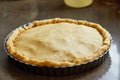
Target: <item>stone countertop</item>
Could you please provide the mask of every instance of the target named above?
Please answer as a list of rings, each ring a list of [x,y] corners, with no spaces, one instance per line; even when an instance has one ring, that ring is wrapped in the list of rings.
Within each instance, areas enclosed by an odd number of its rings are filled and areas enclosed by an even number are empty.
[[[83,8],[77,8],[79,9],[69,7],[64,4],[63,0],[0,0],[0,80],[47,80],[45,79],[54,80],[120,80],[120,76],[119,78],[120,72],[120,27],[120,7],[118,6],[112,6],[103,4],[100,0],[94,0],[94,2],[91,6]],[[69,18],[85,20],[98,23],[100,24],[110,32],[112,36],[112,42],[111,47],[109,51],[109,56],[101,65],[94,69],[87,72],[84,72],[76,75],[66,76],[57,76],[59,77],[51,76],[42,76],[26,72],[18,68],[10,62],[9,61],[7,54],[5,53],[3,45],[4,39],[8,34],[10,32],[21,25],[32,21],[37,20],[52,18],[57,18],[55,17],[65,18]]]

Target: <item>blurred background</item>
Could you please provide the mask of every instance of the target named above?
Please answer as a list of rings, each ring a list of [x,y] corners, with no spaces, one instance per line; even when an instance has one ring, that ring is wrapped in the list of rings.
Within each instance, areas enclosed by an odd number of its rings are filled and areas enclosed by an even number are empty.
[[[120,76],[119,78],[120,72],[120,25],[120,0],[70,0],[71,1],[67,0],[0,0],[0,71],[0,80],[46,80],[46,79],[53,80],[120,80]],[[47,76],[42,76],[26,72],[25,72],[18,68],[13,65],[9,62],[7,54],[5,53],[3,45],[5,37],[13,30],[21,25],[25,24],[26,23],[31,22],[35,20],[39,20],[51,18],[57,18],[55,17],[66,18],[70,18],[82,20],[86,20],[92,22],[98,23],[100,24],[110,32],[112,36],[112,42],[111,47],[109,51],[109,56],[104,63],[99,66],[96,68],[90,71],[81,73],[77,75],[65,76],[61,77]],[[75,2],[71,2],[72,1],[76,1],[76,4]]]

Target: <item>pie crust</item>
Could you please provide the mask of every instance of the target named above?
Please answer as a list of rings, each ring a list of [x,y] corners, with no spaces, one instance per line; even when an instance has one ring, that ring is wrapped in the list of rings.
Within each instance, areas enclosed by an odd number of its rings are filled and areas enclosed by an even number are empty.
[[[37,21],[32,21],[34,22],[27,24],[29,25],[22,26],[16,29],[8,35],[8,36],[5,43],[6,48],[9,55],[21,62],[32,65],[41,66],[52,67],[71,66],[72,66],[95,60],[95,59],[100,57],[102,55],[109,49],[110,45],[111,36],[108,31],[99,25],[99,24],[86,21],[82,20],[75,20],[67,18],[61,19],[63,18],[52,18],[54,19],[49,19]],[[70,36],[70,39],[67,37],[67,39],[68,40],[71,40],[71,36],[70,35],[72,35],[72,38],[76,38],[79,39],[79,37],[77,33],[77,30],[79,34],[81,36],[84,38],[88,38],[84,40],[81,40],[86,43],[80,43],[80,46],[83,44],[85,47],[79,48],[79,44],[77,44],[76,43],[76,40],[71,42],[69,41],[66,42],[65,45],[60,44],[58,40],[59,37],[56,37],[57,36],[59,36],[59,34],[55,33],[55,39],[54,37],[50,38],[48,38],[52,36],[46,37],[41,34],[41,36],[40,33],[44,33],[48,35],[53,31],[56,31],[54,30],[56,25],[58,29],[57,30],[57,31],[61,31],[63,30],[63,35],[60,32],[60,37],[61,35],[64,36]],[[26,49],[26,45],[33,47],[28,43],[23,43],[21,44],[22,41],[29,42],[29,41],[35,39],[38,38],[43,40],[40,46],[39,44],[33,45],[35,46],[39,46],[39,48],[35,49],[36,50],[35,53],[25,53],[23,52],[27,50],[23,50]],[[53,48],[50,45],[51,50],[48,50],[49,49],[44,46],[40,47],[42,45],[45,45],[47,40],[53,47]],[[80,33],[79,32],[82,32],[82,30],[79,31],[79,30],[80,29],[75,29],[75,31],[73,27],[75,25],[76,25],[75,27],[77,28],[83,29],[83,30],[84,34]],[[71,45],[70,51],[69,49],[63,49],[70,46],[69,44],[73,44],[73,48]],[[64,29],[62,28],[66,27],[68,28],[69,26],[74,30]],[[40,32],[38,36],[34,36],[33,34],[39,32],[40,29],[41,32]],[[93,52],[95,53],[89,54],[84,52],[87,52],[87,47],[89,53],[89,51]],[[17,48],[16,45],[19,44],[20,41],[20,45],[21,47]],[[90,34],[93,34],[94,35],[90,35],[89,36],[89,32],[84,32],[85,31],[91,31]],[[29,33],[32,29],[33,31],[34,32],[29,34]],[[42,50],[41,48],[46,49],[42,51],[38,50],[40,49]],[[52,27],[49,28],[49,24],[50,25],[54,27],[52,29]],[[92,42],[94,41],[96,44],[92,46],[91,44],[95,44]],[[51,51],[54,47],[55,48],[55,51]],[[84,28],[87,29],[90,28],[90,30],[84,30]],[[40,53],[45,51],[49,51],[45,53]],[[58,44],[54,44],[57,40]],[[95,34],[93,33],[92,33],[92,28],[94,33],[95,30]],[[59,38],[65,38],[64,41],[66,38],[66,37],[61,37]],[[75,42],[76,46],[74,48],[74,44]],[[29,36],[28,38],[26,38],[26,35]],[[76,55],[73,57],[74,54],[77,54],[77,57]],[[50,29],[44,30],[44,29],[48,28]],[[34,43],[36,41],[34,41],[30,43]],[[22,48],[22,51],[18,50]],[[67,57],[70,56],[71,56],[72,53],[72,57]],[[58,55],[64,55],[62,56],[58,57],[60,56]],[[60,30],[60,27],[61,27],[62,30]],[[78,51],[78,53],[74,53],[75,52],[76,52]],[[82,51],[83,51],[83,53],[81,56]],[[58,25],[62,25],[59,27]],[[73,25],[72,27],[69,25]],[[89,40],[93,40],[93,41],[89,41]],[[64,33],[65,30],[67,31]],[[20,39],[23,38],[24,40]],[[30,40],[28,41],[25,39]],[[49,45],[47,44],[48,45],[47,47],[49,47]],[[88,47],[89,46],[89,43],[90,45],[90,47]],[[83,50],[80,50],[78,49],[82,49]],[[41,55],[44,54],[45,56]],[[31,35],[33,37],[30,37]],[[67,42],[68,44],[68,45],[66,44]],[[88,46],[86,47],[86,45],[88,45]],[[80,58],[79,55],[79,53],[80,54]],[[54,35],[54,34],[50,34],[53,35]],[[95,38],[94,37],[96,34]],[[33,49],[28,49],[31,50]],[[93,50],[96,49],[95,51]],[[83,54],[83,57],[81,57],[82,56]],[[65,24],[66,26],[64,26]],[[46,28],[44,28],[45,26]],[[83,28],[81,28],[82,26]],[[73,31],[71,32],[69,31]],[[90,36],[94,36],[92,37]],[[61,46],[59,45],[63,45]],[[75,49],[73,50],[71,49]],[[30,50],[29,52],[31,52]],[[61,61],[60,59],[61,57]],[[41,37],[42,36],[44,37]],[[73,37],[74,36],[76,37]],[[99,40],[101,41],[98,41]],[[87,43],[88,41],[88,44]],[[96,45],[98,46],[95,46]],[[50,54],[49,52],[50,51]],[[74,31],[74,33],[73,32]],[[72,52],[73,51],[73,53]]]

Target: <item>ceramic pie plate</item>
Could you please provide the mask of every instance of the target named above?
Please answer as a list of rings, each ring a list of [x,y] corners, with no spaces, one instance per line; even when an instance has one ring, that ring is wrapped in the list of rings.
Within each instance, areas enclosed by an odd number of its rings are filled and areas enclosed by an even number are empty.
[[[8,38],[12,32],[10,33],[9,34],[5,39],[4,44],[5,53],[6,52],[10,59],[16,66],[25,71],[30,72],[37,74],[44,75],[50,75],[59,76],[68,75],[77,74],[82,72],[87,71],[96,67],[103,63],[108,55],[109,51],[109,49],[108,49],[100,56],[94,59],[87,62],[81,63],[82,64],[77,64],[73,66],[67,66],[53,67],[47,67],[41,66],[41,67],[36,65],[30,64],[19,60],[11,55],[8,51],[6,47],[6,42]],[[24,27],[29,25],[30,24],[32,23],[28,23],[19,27]]]

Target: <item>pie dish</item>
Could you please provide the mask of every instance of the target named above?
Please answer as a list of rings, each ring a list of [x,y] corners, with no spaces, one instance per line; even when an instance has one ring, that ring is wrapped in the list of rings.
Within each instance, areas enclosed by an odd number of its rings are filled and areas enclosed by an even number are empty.
[[[52,74],[53,74],[57,74],[56,70],[60,69],[63,71],[68,68],[72,68],[71,69],[76,66],[79,67],[78,73],[80,70],[80,66],[86,65],[89,67],[91,66],[88,64],[93,64],[91,65],[93,68],[94,64],[92,63],[101,63],[101,62],[105,57],[106,53],[108,53],[108,50],[110,46],[111,36],[109,32],[98,24],[82,20],[75,20],[67,18],[52,18],[54,19],[49,19],[37,21],[33,21],[33,22],[26,25],[20,27],[16,29],[8,35],[5,41],[5,48],[9,56],[16,61],[25,65],[25,66],[29,66],[33,67],[34,66],[40,69],[38,70],[38,69],[34,71],[40,72],[38,71],[44,68],[49,68],[48,71],[52,68]],[[64,73],[70,74],[67,71],[71,71],[69,70],[68,70]],[[54,68],[56,73],[55,73],[54,73]],[[76,71],[72,72],[71,73],[71,74],[75,72]],[[45,74],[48,73],[47,71]],[[44,70],[42,71],[45,72]]]

